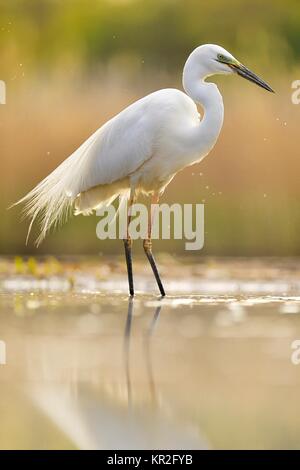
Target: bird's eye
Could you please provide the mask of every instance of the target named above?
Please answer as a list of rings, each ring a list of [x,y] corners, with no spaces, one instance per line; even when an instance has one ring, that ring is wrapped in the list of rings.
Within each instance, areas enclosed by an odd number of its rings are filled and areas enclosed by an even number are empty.
[[[226,59],[224,55],[222,54],[218,54],[218,56],[217,56],[219,61],[225,61]]]

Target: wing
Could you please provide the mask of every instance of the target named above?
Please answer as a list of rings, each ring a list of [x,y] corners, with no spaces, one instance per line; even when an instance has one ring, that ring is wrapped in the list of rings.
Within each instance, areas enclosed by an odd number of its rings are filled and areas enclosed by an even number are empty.
[[[149,104],[145,98],[135,103],[124,110],[99,129],[68,158],[74,163],[73,179],[70,178],[67,190],[72,196],[96,186],[112,183],[129,175],[139,168],[142,164],[152,156],[155,144],[157,139],[155,138],[158,131],[158,125],[153,118],[153,114],[149,112]]]
[[[164,134],[170,135],[170,122],[176,131],[189,120],[198,119],[198,112],[195,103],[181,91],[174,89],[163,89],[155,92],[135,102],[105,124],[99,129],[68,158],[75,164],[70,172],[71,176],[69,183],[68,191],[74,196],[95,186],[113,183],[131,174],[148,160],[162,144]]]
[[[129,175],[142,165],[147,159],[151,158],[156,141],[155,136],[159,128],[159,121],[153,114],[153,110],[157,110],[157,103],[153,108],[153,100],[149,94],[148,96],[134,103],[101,127],[91,136],[70,156],[23,198],[17,204],[25,202],[24,214],[32,218],[29,231],[35,218],[40,219],[41,233],[38,239],[38,243],[44,238],[50,228],[65,220],[78,194],[96,186],[109,184],[117,181]]]

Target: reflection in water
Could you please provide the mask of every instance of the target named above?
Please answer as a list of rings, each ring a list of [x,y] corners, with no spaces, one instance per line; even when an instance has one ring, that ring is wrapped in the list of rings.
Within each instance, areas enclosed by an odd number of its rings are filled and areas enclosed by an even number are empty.
[[[131,389],[130,366],[130,342],[132,322],[133,310],[133,298],[130,297],[128,301],[128,309],[125,328],[124,337],[124,356],[125,370],[126,378],[127,392],[128,406],[131,407]]]
[[[77,289],[59,294],[48,291],[19,292],[13,295],[2,290],[0,298],[1,338],[7,345],[7,364],[0,367],[0,411],[2,434],[0,428],[0,448],[79,448],[83,449],[162,448],[299,448],[300,414],[294,411],[299,409],[300,367],[291,363],[291,343],[300,337],[300,298],[292,283],[288,292],[276,294],[226,295],[221,294],[173,296],[160,300],[140,293],[133,302],[122,294],[108,294]],[[202,435],[202,431],[209,439],[209,445]]]
[[[152,320],[148,329],[146,333],[145,340],[145,350],[146,364],[149,381],[149,386],[150,394],[152,405],[155,405],[157,400],[156,397],[156,393],[154,377],[153,369],[152,364],[152,359],[150,345],[151,347],[151,338],[153,334],[159,318],[162,306],[157,306]]]
[[[85,383],[81,381],[78,372],[79,365],[73,357],[73,371],[69,379],[63,382],[51,380],[57,373],[58,363],[51,361],[51,355],[43,354],[42,373],[44,380],[29,385],[28,392],[35,406],[48,416],[52,421],[71,441],[77,447],[83,449],[98,449],[181,448],[200,448],[207,447],[206,441],[200,438],[199,432],[195,428],[180,423],[162,407],[158,405],[152,364],[151,343],[161,310],[161,305],[156,306],[153,317],[143,336],[144,364],[143,368],[147,377],[146,381],[148,392],[143,388],[143,396],[150,395],[150,403],[145,402],[141,405],[138,400],[135,404],[132,396],[139,397],[141,384],[139,380],[132,378],[131,350],[132,330],[134,315],[134,300],[129,298],[123,343],[123,359],[126,381],[126,403],[107,386],[107,377],[103,376],[96,378],[97,384],[94,388],[91,378]],[[134,394],[135,385],[137,389]],[[74,394],[74,384],[76,389]]]
[[[144,345],[146,368],[148,379],[150,393],[152,404],[155,404],[156,400],[155,384],[154,379],[150,346],[151,338],[154,332],[161,310],[162,306],[158,305],[155,310],[155,312],[149,327],[146,332],[144,341]],[[133,313],[134,299],[130,297],[128,301],[128,309],[125,328],[124,339],[124,356],[126,379],[127,388],[128,406],[131,407],[132,395],[131,386],[132,388],[130,373],[130,344],[132,324]]]

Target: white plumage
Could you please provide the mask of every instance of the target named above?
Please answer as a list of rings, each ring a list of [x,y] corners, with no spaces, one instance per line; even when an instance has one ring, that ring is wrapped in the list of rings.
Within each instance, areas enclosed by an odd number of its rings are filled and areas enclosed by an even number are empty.
[[[34,220],[38,215],[41,219],[41,232],[38,242],[43,240],[51,226],[61,222],[75,204],[75,214],[87,214],[96,208],[130,189],[132,181],[137,180],[143,175],[143,165],[149,160],[156,157],[157,161],[153,168],[153,174],[142,177],[140,183],[144,182],[145,190],[153,183],[155,189],[163,179],[159,173],[159,160],[166,155],[166,133],[170,134],[170,128],[175,117],[181,114],[181,120],[187,117],[186,110],[190,113],[189,118],[191,122],[199,119],[197,109],[194,103],[182,92],[172,89],[155,92],[134,103],[106,123],[91,136],[71,155],[22,199],[17,203],[26,202],[25,213]]]
[[[222,97],[216,85],[205,81],[208,76],[218,73],[228,74],[236,72],[270,90],[267,85],[242,65],[224,49],[215,45],[203,45],[194,50],[185,64],[183,75],[183,83],[186,93],[173,89],[166,89],[155,92],[132,104],[103,125],[70,156],[18,203],[25,202],[25,214],[32,219],[29,230],[34,220],[39,219],[42,231],[36,243],[41,242],[51,227],[65,220],[74,207],[76,214],[89,214],[92,210],[110,202],[119,195],[126,194],[131,190],[161,194],[166,186],[177,172],[186,166],[200,161],[211,150],[217,139],[223,123],[223,104]],[[196,103],[200,103],[204,111],[204,117],[200,119]]]

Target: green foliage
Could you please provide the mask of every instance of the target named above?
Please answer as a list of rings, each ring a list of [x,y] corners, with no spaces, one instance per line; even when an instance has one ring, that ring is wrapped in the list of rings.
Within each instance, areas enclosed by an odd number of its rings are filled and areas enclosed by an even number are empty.
[[[196,0],[10,0],[9,2],[2,0],[0,4],[1,35],[0,50],[3,65],[8,65],[15,59],[22,62],[22,58],[34,67],[50,66],[63,60],[66,67],[72,66],[73,61],[82,61],[87,67],[99,62],[104,62],[118,56],[133,57],[147,66],[162,66],[170,69],[181,64],[189,51],[196,45],[206,42],[214,42],[219,43],[243,56],[254,56],[275,66],[285,60],[296,60],[300,52],[298,36],[300,25],[300,5],[296,0],[266,0],[262,2],[258,0],[212,0],[208,3]]]

